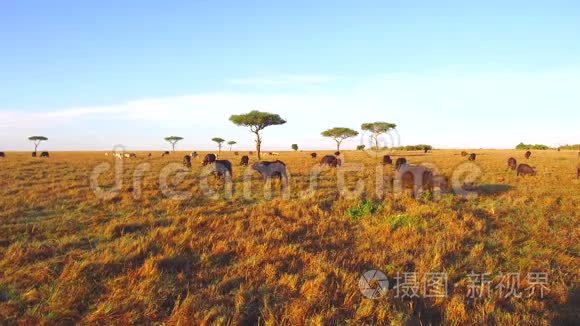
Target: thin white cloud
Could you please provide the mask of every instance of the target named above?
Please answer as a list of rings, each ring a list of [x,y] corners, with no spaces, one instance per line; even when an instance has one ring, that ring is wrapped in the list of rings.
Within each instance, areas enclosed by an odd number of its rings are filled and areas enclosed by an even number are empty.
[[[227,81],[230,84],[237,85],[260,86],[273,86],[296,85],[321,84],[336,81],[339,77],[324,75],[286,75],[282,76],[264,76],[240,78],[234,78]]]
[[[136,100],[114,105],[71,108],[49,112],[24,112],[0,110],[0,149],[28,149],[27,135],[42,132],[41,128],[54,127],[52,134],[68,135],[59,141],[47,134],[56,148],[79,149],[102,148],[102,144],[126,144],[134,148],[163,147],[162,135],[177,134],[186,138],[182,146],[189,148],[212,148],[211,137],[217,136],[238,141],[238,148],[251,148],[254,140],[245,128],[237,127],[228,121],[229,116],[255,109],[277,113],[289,121],[286,125],[265,129],[265,147],[287,149],[291,143],[298,143],[301,148],[332,148],[333,142],[320,136],[320,131],[335,126],[344,126],[358,129],[362,122],[383,120],[397,123],[402,144],[429,143],[439,147],[471,148],[486,147],[512,147],[521,141],[554,145],[561,143],[580,143],[580,132],[576,124],[580,117],[580,93],[576,90],[580,82],[580,73],[576,68],[565,71],[556,71],[532,73],[441,74],[395,74],[367,80],[337,92],[316,93],[310,92],[278,93],[252,91],[204,93],[172,97]],[[347,146],[353,147],[361,140],[353,138]],[[69,145],[70,139],[75,139],[75,146]],[[75,137],[80,133],[86,133],[84,138]]]

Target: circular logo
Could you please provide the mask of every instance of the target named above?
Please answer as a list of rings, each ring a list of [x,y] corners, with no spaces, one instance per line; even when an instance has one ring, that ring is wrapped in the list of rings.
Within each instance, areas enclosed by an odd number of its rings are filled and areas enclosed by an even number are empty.
[[[388,279],[383,272],[376,270],[369,270],[364,273],[359,280],[359,287],[361,292],[366,298],[373,299],[377,299],[381,298],[386,295],[389,285]]]
[[[393,152],[393,150],[400,146],[400,136],[396,128],[392,128],[385,133],[375,134],[364,131],[360,134],[360,145],[358,146],[363,146],[364,152],[373,157],[381,157],[388,154]]]

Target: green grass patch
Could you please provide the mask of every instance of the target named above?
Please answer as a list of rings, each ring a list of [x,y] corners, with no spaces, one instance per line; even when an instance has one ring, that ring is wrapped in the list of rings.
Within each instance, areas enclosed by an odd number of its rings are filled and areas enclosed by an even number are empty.
[[[358,206],[351,207],[346,210],[346,215],[350,217],[351,219],[356,220],[364,216],[366,216],[374,214],[378,210],[379,206],[380,205],[372,201],[366,200],[364,200],[359,202]]]
[[[395,215],[392,215],[387,218],[387,222],[392,230],[396,230],[400,228],[414,228],[418,229],[423,228],[426,223],[422,218],[415,216],[404,214],[399,214]]]

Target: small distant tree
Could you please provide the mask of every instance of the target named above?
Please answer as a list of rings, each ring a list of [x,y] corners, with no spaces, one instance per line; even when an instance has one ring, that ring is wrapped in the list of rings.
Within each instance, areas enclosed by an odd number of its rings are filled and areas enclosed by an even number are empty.
[[[376,150],[380,149],[379,142],[379,135],[386,133],[392,129],[396,128],[396,124],[385,122],[373,122],[371,123],[364,123],[360,126],[362,130],[371,132],[371,138],[373,142],[373,146]]]
[[[221,138],[217,137],[213,137],[215,138],[212,138],[212,141],[216,142],[218,145],[218,156],[221,153],[222,143],[226,141],[225,140]]]
[[[297,151],[299,149],[297,144],[292,144],[291,147],[294,151]]]
[[[168,136],[170,137],[165,137],[164,140],[170,143],[172,147],[172,151],[175,152],[175,147],[176,143],[184,139],[183,137],[175,136]]]
[[[254,110],[246,114],[234,115],[230,116],[229,120],[236,125],[240,126],[249,127],[251,132],[256,135],[256,148],[258,159],[261,159],[261,146],[262,140],[260,132],[265,128],[269,126],[286,124],[286,120],[282,119],[278,114],[275,114]]]
[[[48,139],[47,137],[43,136],[32,136],[28,138],[28,139],[33,142],[34,146],[34,152],[36,152],[39,145],[42,141],[47,141]]]
[[[359,132],[352,129],[343,127],[336,127],[323,131],[321,134],[322,136],[331,138],[336,142],[337,146],[337,151],[340,151],[340,146],[343,140],[353,137],[357,136]]]
[[[228,141],[228,143],[227,143],[229,146],[229,150],[232,151],[232,146],[238,143],[235,141]]]

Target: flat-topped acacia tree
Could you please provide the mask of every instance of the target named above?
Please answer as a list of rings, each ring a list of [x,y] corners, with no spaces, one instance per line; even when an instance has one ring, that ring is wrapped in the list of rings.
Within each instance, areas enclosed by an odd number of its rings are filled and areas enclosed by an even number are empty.
[[[299,149],[298,144],[292,144],[291,147],[294,151],[297,151]]]
[[[322,132],[321,135],[324,137],[328,137],[333,139],[337,144],[337,151],[340,151],[340,146],[343,140],[353,137],[357,136],[359,133],[356,131],[352,129],[343,127],[336,127],[329,129]]]
[[[32,136],[28,138],[28,139],[33,142],[34,146],[34,152],[37,152],[37,149],[39,145],[42,141],[47,141],[48,139],[47,137],[43,136]]]
[[[282,119],[278,114],[275,114],[254,110],[248,113],[237,115],[232,115],[229,120],[235,124],[239,126],[249,127],[251,132],[256,135],[256,148],[258,159],[261,159],[261,146],[262,140],[260,132],[265,128],[269,126],[286,124],[286,120]]]
[[[225,140],[219,137],[215,137],[211,139],[213,140],[212,141],[216,142],[218,145],[218,156],[221,153],[222,143],[226,141]]]
[[[232,146],[238,143],[235,141],[228,141],[227,143],[229,146],[229,150],[231,153],[232,149]]]
[[[370,123],[364,123],[360,126],[362,130],[371,132],[371,137],[373,141],[375,150],[379,150],[379,140],[378,138],[381,134],[386,133],[392,129],[396,129],[396,124],[392,123],[384,122],[374,122]]]
[[[175,152],[175,147],[176,143],[184,139],[183,137],[175,136],[168,136],[170,137],[165,137],[164,140],[168,142],[172,145],[172,151]]]

